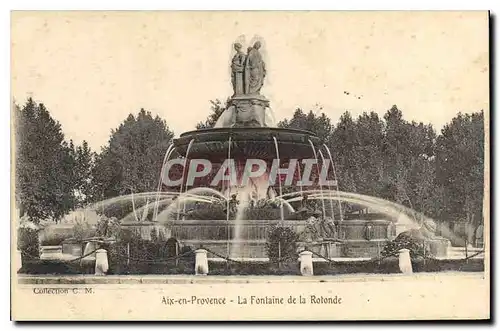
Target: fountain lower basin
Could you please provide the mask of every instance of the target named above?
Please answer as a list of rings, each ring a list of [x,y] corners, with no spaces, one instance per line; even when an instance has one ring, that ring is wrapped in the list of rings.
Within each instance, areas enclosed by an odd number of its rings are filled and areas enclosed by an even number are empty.
[[[302,236],[297,245],[299,251],[305,247],[328,258],[349,257],[377,257],[390,237],[389,226],[391,222],[384,220],[345,220],[339,226],[339,239],[319,238],[308,240],[307,236],[303,236],[307,230],[307,220],[241,220],[238,225],[232,220],[174,220],[166,224],[167,237],[173,238],[182,246],[189,246],[193,249],[203,247],[223,256],[229,256],[234,248],[239,245],[238,258],[249,259],[263,259],[267,258],[266,244],[270,229],[274,226],[279,225],[289,227]],[[128,224],[123,226],[131,228],[139,228],[143,234],[147,235],[148,231],[144,228],[159,226],[152,223],[150,224]],[[373,236],[369,239],[365,238],[365,228],[368,224],[373,228]],[[240,227],[239,240],[235,239],[236,226]]]
[[[302,158],[313,158],[314,156],[310,141],[316,146],[320,146],[322,142],[319,138],[309,131],[293,129],[289,129],[265,127],[252,127],[248,128],[222,128],[204,129],[186,132],[174,141],[176,152],[182,156],[186,156],[187,149],[191,141],[194,140],[188,154],[190,158],[222,159],[228,157],[229,143],[229,138],[231,138],[231,157],[240,158],[256,158],[268,160],[276,158],[276,149],[274,143],[274,138],[276,138],[279,148],[280,158],[287,159]]]

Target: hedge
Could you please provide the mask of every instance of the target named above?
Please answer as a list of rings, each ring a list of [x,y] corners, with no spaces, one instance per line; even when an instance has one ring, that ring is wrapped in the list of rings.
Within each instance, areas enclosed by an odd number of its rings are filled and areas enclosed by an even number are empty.
[[[300,275],[299,262],[276,263],[260,262],[244,263],[209,261],[209,275]],[[398,258],[387,258],[379,262],[375,261],[346,261],[332,263],[326,262],[313,262],[314,275],[369,274],[389,274],[400,273]],[[128,265],[122,262],[114,263],[110,260],[110,267],[109,274],[127,274],[131,275],[156,274],[183,274],[194,275],[194,259],[180,259],[177,263],[173,261],[154,263],[137,262],[131,261]],[[66,263],[68,262],[42,260],[23,261],[23,266],[18,273],[31,274],[94,274],[94,265],[82,265],[78,262]],[[480,259],[472,259],[468,261],[458,260],[425,260],[421,259],[412,261],[414,272],[443,272],[450,271],[473,272],[484,272],[484,261]]]
[[[32,274],[55,275],[61,275],[66,274],[70,275],[83,274],[94,274],[95,270],[95,265],[91,263],[89,264],[80,264],[80,262],[73,262],[50,260],[37,260],[33,260],[23,261],[23,265],[18,271],[19,274]]]

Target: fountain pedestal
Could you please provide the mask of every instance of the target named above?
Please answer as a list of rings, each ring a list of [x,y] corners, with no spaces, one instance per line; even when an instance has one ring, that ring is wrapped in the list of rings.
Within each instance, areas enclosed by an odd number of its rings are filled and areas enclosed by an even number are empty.
[[[266,127],[273,126],[274,122],[270,116],[269,101],[264,96],[256,94],[255,95],[249,94],[251,95],[241,95],[231,98],[228,103],[228,107],[213,128],[234,127]]]

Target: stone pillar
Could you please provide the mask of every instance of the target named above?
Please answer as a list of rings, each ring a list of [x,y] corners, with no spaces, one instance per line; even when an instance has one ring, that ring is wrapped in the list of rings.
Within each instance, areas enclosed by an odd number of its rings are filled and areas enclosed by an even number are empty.
[[[208,266],[207,251],[204,249],[198,249],[196,250],[195,251],[195,275],[207,275],[209,270],[208,271]]]
[[[313,264],[312,257],[313,253],[309,251],[304,251],[300,253],[300,270],[302,275],[305,276],[312,276],[313,274]]]
[[[22,267],[22,256],[21,251],[16,249],[14,259],[14,270],[17,274],[18,270]]]
[[[399,252],[399,267],[402,273],[405,274],[412,274],[412,267],[410,255],[410,251],[407,249],[401,249]]]
[[[95,270],[95,275],[100,276],[104,276],[107,272],[109,267],[108,262],[107,251],[104,249],[99,249],[96,251]]]

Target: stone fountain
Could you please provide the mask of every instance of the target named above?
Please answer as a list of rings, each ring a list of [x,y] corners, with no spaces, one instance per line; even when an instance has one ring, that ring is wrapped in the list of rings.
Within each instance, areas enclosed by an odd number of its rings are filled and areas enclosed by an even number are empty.
[[[246,186],[236,185],[224,180],[216,189],[226,198],[221,200],[223,214],[215,214],[208,218],[188,217],[185,199],[180,199],[171,205],[177,210],[176,217],[169,217],[167,224],[171,236],[182,246],[205,247],[221,255],[237,258],[257,259],[266,257],[266,240],[271,226],[278,225],[290,227],[301,236],[299,247],[304,247],[328,257],[366,258],[379,256],[386,242],[396,237],[395,218],[374,214],[369,217],[361,213],[349,216],[342,210],[343,204],[339,195],[332,153],[320,138],[310,131],[276,127],[270,102],[261,92],[267,73],[266,65],[260,53],[261,43],[257,42],[243,54],[241,44],[234,43],[235,53],[231,62],[231,79],[234,93],[213,128],[185,132],[175,139],[172,147],[167,154],[166,161],[174,154],[186,160],[184,168],[194,159],[206,159],[215,165],[213,172],[220,170],[226,160],[233,160],[237,170],[238,184],[244,172],[241,165],[248,159],[259,159],[269,165],[276,161],[282,169],[297,159],[299,164],[293,171],[292,189],[297,193],[295,198],[286,202],[281,180],[269,181],[277,174],[267,172]],[[305,170],[301,160],[316,159],[319,165],[311,171],[313,176],[319,176],[321,162],[329,161],[332,168],[326,174],[334,178],[329,187],[314,186],[318,193],[311,196],[321,202],[314,208],[309,208],[300,177]],[[249,210],[256,208],[256,201],[264,201],[266,206],[279,210],[279,217],[245,217]],[[180,197],[197,187],[209,187],[209,182],[197,181],[189,187],[182,173],[182,182],[179,189]],[[292,206],[294,199],[299,201],[299,206]],[[194,208],[203,209],[203,204]]]

